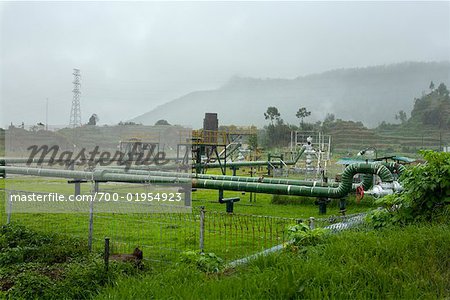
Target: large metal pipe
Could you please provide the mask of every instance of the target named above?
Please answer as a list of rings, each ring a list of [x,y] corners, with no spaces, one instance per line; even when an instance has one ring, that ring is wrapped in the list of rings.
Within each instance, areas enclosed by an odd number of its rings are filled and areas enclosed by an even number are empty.
[[[363,174],[362,178],[362,182],[357,186],[362,186],[364,190],[365,191],[369,190],[373,185],[374,178],[373,174]]]
[[[59,162],[58,158],[53,160],[49,158],[39,159],[34,158],[34,159],[27,158],[23,158],[5,157],[1,157],[0,160],[0,164],[5,164],[24,163],[39,163],[37,162],[47,163],[55,161],[55,162]]]
[[[259,177],[230,176],[226,175],[213,175],[209,174],[187,173],[172,172],[160,171],[150,171],[130,169],[126,171],[124,168],[106,168],[107,172],[114,173],[157,176],[172,177],[192,178],[199,179],[218,180],[222,180],[240,182],[254,182],[274,184],[296,185],[301,186],[315,186],[336,187],[340,184],[336,183],[325,183],[318,181],[302,180],[281,178]]]
[[[389,169],[392,173],[396,173],[400,176],[406,169],[407,168],[403,165],[399,163],[395,162],[380,162]]]
[[[4,169],[6,173],[13,174],[61,178],[65,178],[79,180],[99,181],[128,182],[132,182],[164,183],[176,183],[183,184],[190,183],[192,181],[188,178],[165,177],[159,176],[150,176],[119,173],[111,173],[106,170],[98,170],[93,172],[89,171],[78,171],[54,169],[31,168],[23,167],[14,167],[10,166],[4,167],[0,166],[0,170]]]
[[[169,172],[163,171],[150,171],[130,169],[125,171],[123,167],[118,168],[116,167],[110,167],[112,168],[107,168],[108,172],[117,173],[123,173],[144,175],[148,175],[172,177],[178,177],[191,178],[215,180],[224,180],[242,182],[256,182],[274,184],[280,184],[304,186],[338,187],[340,183],[326,183],[319,181],[302,180],[281,178],[259,177],[230,176],[224,175],[199,174],[197,173],[193,174],[189,173]],[[373,187],[373,174],[363,174],[361,183],[352,185],[352,190],[355,190],[358,186],[362,186],[366,192]],[[392,173],[394,167],[388,163],[382,163],[389,168]]]
[[[4,170],[8,173],[49,177],[54,177],[103,181],[130,182],[183,185],[192,183],[192,187],[198,188],[237,191],[302,196],[336,198],[341,198],[347,195],[352,189],[353,176],[359,173],[368,174],[376,174],[385,182],[393,182],[394,178],[388,168],[380,164],[372,164],[360,163],[350,165],[345,169],[342,175],[342,180],[338,187],[315,187],[299,186],[284,184],[276,184],[248,182],[238,182],[223,180],[203,179],[141,175],[117,173],[111,173],[106,170],[100,170],[93,172],[46,169],[11,167],[0,167],[0,170]]]
[[[373,164],[381,164],[385,166],[390,170],[393,175],[398,175],[393,179],[397,179],[406,169],[407,168],[403,165],[395,162],[381,162],[375,161],[377,162],[370,162]],[[364,191],[368,191],[374,187],[374,179],[372,174],[364,174],[362,177],[362,181],[359,185],[363,187]]]
[[[249,161],[227,162],[226,165],[228,167],[233,167],[237,168],[242,167],[273,166],[295,165],[298,161],[304,152],[306,148],[305,146],[302,146],[293,160],[283,161]],[[20,163],[51,163],[68,162],[55,159],[48,158],[40,159],[16,158],[0,158],[0,162],[7,164]],[[176,165],[145,166],[146,165],[141,166],[133,165],[130,168],[143,170],[174,169],[181,167]],[[217,162],[212,163],[201,163],[199,166],[209,168],[218,168],[224,165]],[[95,162],[101,162],[98,158]]]
[[[302,196],[333,198],[341,198],[347,195],[352,189],[353,176],[359,173],[368,174],[374,174],[379,175],[384,182],[393,182],[394,179],[390,171],[384,166],[380,164],[367,164],[363,163],[350,165],[345,169],[342,175],[342,180],[337,188],[328,187],[312,187],[277,184],[271,184],[247,182],[239,182],[211,180],[195,179],[192,180],[193,187],[211,189],[216,189],[242,191],[262,193]]]
[[[88,158],[83,159],[79,158],[75,160],[72,160],[68,158],[50,158],[46,157],[42,158],[30,158],[16,157],[18,158],[10,157],[0,157],[0,163],[5,164],[41,164],[45,163],[52,164],[84,163],[93,163],[98,164],[115,162],[119,163],[115,166],[123,166],[123,165],[136,163],[136,160],[125,159],[103,158],[105,159],[99,158],[92,159]],[[177,158],[166,158],[163,160],[177,160]]]

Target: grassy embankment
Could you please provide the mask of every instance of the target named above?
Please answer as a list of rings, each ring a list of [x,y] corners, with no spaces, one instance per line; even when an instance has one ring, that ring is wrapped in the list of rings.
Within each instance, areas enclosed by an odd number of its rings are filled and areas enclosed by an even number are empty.
[[[396,299],[442,299],[450,296],[450,261],[448,255],[450,251],[450,226],[446,225],[425,225],[386,229],[378,231],[351,231],[330,237],[324,244],[309,248],[303,253],[280,253],[259,259],[246,266],[215,275],[207,275],[195,269],[180,264],[164,272],[157,272],[137,278],[126,279],[118,283],[117,287],[105,289],[96,299],[252,299],[321,299],[325,298],[342,299],[365,299],[369,298]]]

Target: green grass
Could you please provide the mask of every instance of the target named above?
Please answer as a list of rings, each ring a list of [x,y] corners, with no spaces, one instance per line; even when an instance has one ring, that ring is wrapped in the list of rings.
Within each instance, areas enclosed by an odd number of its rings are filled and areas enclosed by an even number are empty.
[[[173,264],[169,267],[159,264],[158,260],[175,261],[181,252],[188,249],[198,249],[199,222],[195,214],[129,214],[123,213],[107,214],[97,213],[94,220],[94,249],[97,253],[102,249],[104,236],[110,236],[114,253],[128,253],[137,245],[141,246],[151,270],[135,278],[122,278],[117,282],[117,286],[108,288],[99,294],[98,299],[199,299],[269,299],[322,298],[352,299],[357,298],[409,298],[445,298],[450,296],[450,263],[448,257],[450,250],[450,229],[449,225],[414,226],[373,231],[354,231],[332,236],[323,244],[295,253],[283,252],[259,259],[246,266],[216,274],[205,274],[181,263]],[[276,200],[287,204],[273,205],[271,195],[258,194],[256,202],[249,202],[248,196],[237,192],[226,192],[224,197],[241,196],[241,201],[235,204],[236,215],[231,216],[213,211],[224,211],[225,207],[217,202],[217,191],[201,190],[193,193],[193,205],[195,210],[205,205],[207,215],[205,246],[206,252],[214,252],[228,261],[248,255],[285,241],[285,230],[288,224],[294,224],[296,218],[321,217],[312,199],[281,196]],[[41,232],[57,232],[80,238],[86,243],[88,228],[88,214],[14,214],[12,220]],[[27,190],[71,193],[74,187],[63,180],[15,177],[0,181],[1,186],[7,180],[8,186]],[[374,207],[373,199],[366,198],[359,205],[349,196],[348,213],[364,211]],[[337,201],[329,205],[327,216],[338,214]],[[5,218],[4,201],[1,201],[1,217],[4,225]],[[101,188],[111,190],[117,186],[113,184],[101,184]],[[246,226],[257,229],[255,234],[251,232],[244,234]],[[254,217],[251,215],[270,215],[276,217],[270,218]],[[84,190],[89,192],[89,185],[85,184]],[[266,228],[262,232],[257,228]],[[0,190],[0,197],[5,197]]]
[[[330,237],[324,244],[308,248],[300,253],[280,253],[259,259],[246,266],[215,275],[206,275],[199,271],[181,264],[164,271],[146,275],[141,278],[126,279],[118,283],[117,287],[105,289],[96,299],[298,299],[369,299],[441,299],[450,297],[450,229],[448,225],[413,226],[375,231],[346,232]]]
[[[272,195],[258,194],[255,202],[249,202],[249,194],[244,195],[238,192],[225,192],[225,197],[241,197],[241,201],[236,203],[234,215],[225,214],[225,206],[218,203],[218,192],[211,190],[199,190],[193,193],[193,213],[162,213],[131,213],[122,206],[117,206],[113,214],[97,212],[94,217],[93,244],[95,250],[102,250],[105,237],[110,237],[113,253],[131,253],[136,246],[140,246],[148,259],[155,261],[165,261],[175,259],[181,251],[192,249],[199,250],[199,209],[202,205],[206,209],[205,228],[205,251],[214,252],[228,260],[239,258],[271,247],[286,241],[286,227],[296,223],[298,219],[321,218],[340,214],[337,201],[330,202],[327,216],[318,215],[318,208],[314,203],[314,199],[294,197],[289,197],[288,205],[272,205]],[[11,220],[42,232],[57,232],[87,240],[89,230],[89,218],[87,207],[84,205],[85,213],[14,213]],[[6,187],[10,189],[67,194],[73,193],[73,185],[68,185],[66,180],[29,177],[12,177],[6,179]],[[369,210],[373,205],[371,198],[359,205],[350,198],[348,208],[348,214]],[[138,185],[120,185],[120,192],[132,192],[146,188]],[[117,191],[119,185],[111,183],[100,183],[100,191]],[[81,191],[88,193],[91,185],[86,183]],[[4,209],[0,208],[3,222],[6,220]]]

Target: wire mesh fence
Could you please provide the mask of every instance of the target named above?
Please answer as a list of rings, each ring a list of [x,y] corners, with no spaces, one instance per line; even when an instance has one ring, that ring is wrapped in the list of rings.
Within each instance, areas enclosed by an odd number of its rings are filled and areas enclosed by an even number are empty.
[[[309,222],[311,227],[328,227],[334,230],[341,227],[342,222],[357,217],[357,215],[302,219],[267,216],[251,215],[211,211],[204,207],[193,208],[191,212],[178,212],[171,206],[167,206],[165,211],[151,212],[134,212],[123,208],[123,203],[110,203],[118,207],[112,212],[97,212],[94,205],[93,210],[89,210],[84,203],[78,205],[78,211],[74,210],[69,213],[53,213],[31,212],[25,213],[15,210],[12,206],[16,204],[10,200],[12,194],[26,195],[32,192],[13,190],[6,190],[6,217],[2,222],[12,222],[25,225],[35,230],[62,234],[80,238],[86,240],[93,250],[100,252],[104,249],[104,241],[107,236],[110,240],[111,253],[132,253],[135,247],[139,247],[143,252],[146,259],[156,263],[164,263],[176,260],[182,251],[191,250],[209,252],[213,252],[227,261],[238,259],[288,242],[287,228],[300,222]]]
[[[430,149],[442,151],[444,147],[448,147],[450,143],[450,135],[448,131],[434,128],[400,128],[395,126],[391,128],[366,129],[362,128],[356,128],[352,125],[349,127],[341,123],[340,128],[333,128],[330,133],[333,137],[333,147],[334,151],[346,151],[351,152],[358,149],[364,149],[369,145],[381,150],[387,154],[395,152],[415,154],[422,149]]]

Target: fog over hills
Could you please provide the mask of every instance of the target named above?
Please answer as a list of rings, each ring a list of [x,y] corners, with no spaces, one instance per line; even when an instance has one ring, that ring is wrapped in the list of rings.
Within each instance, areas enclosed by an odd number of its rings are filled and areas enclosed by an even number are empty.
[[[395,122],[395,114],[400,110],[404,110],[409,115],[412,109],[415,97],[420,97],[428,88],[431,81],[437,84],[444,82],[448,87],[450,82],[450,62],[407,62],[396,64],[361,68],[341,69],[289,79],[266,79],[234,77],[221,87],[214,90],[200,91],[195,91],[160,106],[131,120],[145,124],[153,124],[160,119],[166,119],[172,124],[190,125],[196,128],[202,126],[203,117],[205,112],[219,112],[219,124],[226,125],[232,124],[263,126],[266,122],[263,115],[268,106],[276,106],[279,110],[283,119],[289,123],[298,123],[295,114],[299,107],[307,107],[312,113],[308,121],[322,120],[327,113],[334,113],[336,117],[348,120],[361,121],[367,126],[375,127],[382,121]]]

